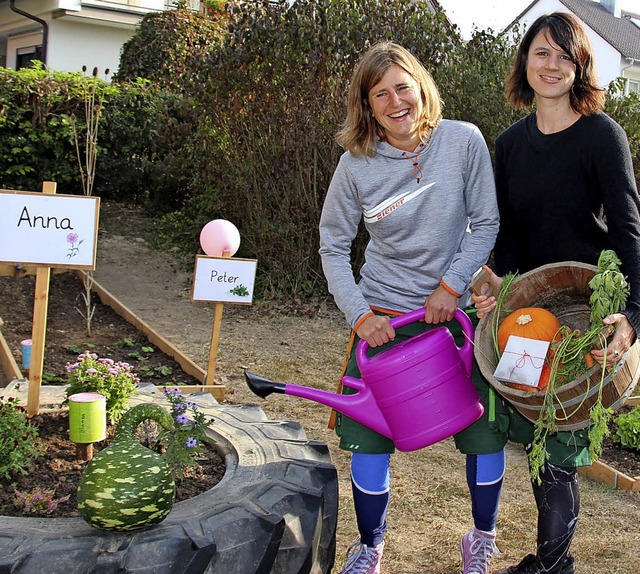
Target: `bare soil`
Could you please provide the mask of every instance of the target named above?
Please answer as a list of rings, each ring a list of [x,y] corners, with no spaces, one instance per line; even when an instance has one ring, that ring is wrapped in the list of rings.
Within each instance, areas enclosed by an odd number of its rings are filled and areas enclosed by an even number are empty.
[[[168,385],[196,385],[200,382],[183,372],[179,364],[174,361],[149,342],[146,336],[126,321],[108,306],[101,303],[94,293],[92,299],[93,317],[91,321],[91,334],[87,335],[86,321],[80,312],[84,312],[84,288],[80,277],[73,271],[52,274],[49,286],[49,298],[43,372],[43,384],[56,385],[66,385],[67,366],[75,361],[78,354],[86,351],[131,364],[142,381],[153,383],[160,387]],[[19,365],[23,364],[20,341],[31,337],[35,282],[35,276],[0,277],[0,316],[4,323],[0,328]]]
[[[337,448],[337,439],[327,427],[329,408],[309,401],[277,394],[263,400],[252,395],[244,382],[241,365],[261,375],[284,382],[301,384],[333,391],[339,380],[349,332],[343,318],[329,299],[311,302],[255,302],[250,306],[225,305],[216,368],[216,380],[226,386],[226,403],[258,403],[270,419],[298,421],[305,429],[308,437],[327,443],[340,476],[340,503],[337,548],[341,554],[357,536],[350,492],[348,456]],[[207,367],[213,323],[213,304],[190,301],[193,261],[185,261],[149,247],[157,227],[138,210],[102,202],[96,280],[135,313],[203,368]],[[457,453],[450,439],[416,452],[394,454],[392,465],[394,479],[383,571],[387,574],[453,574],[460,571],[459,539],[472,525],[464,467],[464,457]],[[579,574],[640,574],[637,557],[640,550],[640,494],[617,491],[582,477],[582,513],[573,547]],[[524,454],[519,446],[508,445],[508,468],[498,522],[498,545],[503,552],[491,562],[495,570],[519,561],[523,555],[535,549],[535,527],[536,515]],[[64,328],[56,329],[50,317],[47,343],[57,347],[68,345]],[[60,296],[67,315],[78,315],[73,295]],[[16,302],[0,291],[0,315],[4,320],[6,308]],[[46,346],[45,371],[55,372],[46,359],[55,352]],[[17,335],[18,340],[29,336],[30,329]],[[338,556],[335,564],[341,565],[344,557]]]
[[[35,467],[28,470],[28,474],[15,476],[10,484],[3,484],[4,488],[0,489],[0,516],[29,516],[15,506],[16,492],[31,493],[36,488],[53,491],[52,498],[57,499],[68,497],[67,501],[58,505],[54,511],[45,515],[49,517],[66,517],[79,516],[77,509],[77,488],[87,462],[78,459],[75,444],[68,439],[68,410],[44,411],[36,416],[33,421],[39,428],[40,445],[44,450],[42,456],[38,457]],[[198,456],[198,464],[185,468],[181,478],[176,477],[176,487],[175,502],[186,500],[204,492],[217,484],[224,474],[225,464],[223,456],[214,448],[208,448]],[[107,446],[114,430],[110,427],[107,440],[93,443],[94,455]]]

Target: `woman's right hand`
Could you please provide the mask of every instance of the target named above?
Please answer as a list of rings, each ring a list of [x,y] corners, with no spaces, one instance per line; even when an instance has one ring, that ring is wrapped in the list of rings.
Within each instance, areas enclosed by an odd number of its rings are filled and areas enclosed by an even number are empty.
[[[384,344],[395,338],[395,331],[390,323],[390,318],[386,316],[372,315],[363,321],[356,331],[357,336],[361,339],[366,341],[370,348],[374,348]]]
[[[481,294],[479,295],[473,293],[471,298],[477,309],[477,317],[481,319],[495,308],[497,301],[495,294],[499,294],[503,281],[502,277],[497,276],[488,266],[483,265],[483,267],[488,274],[489,281],[481,286]]]

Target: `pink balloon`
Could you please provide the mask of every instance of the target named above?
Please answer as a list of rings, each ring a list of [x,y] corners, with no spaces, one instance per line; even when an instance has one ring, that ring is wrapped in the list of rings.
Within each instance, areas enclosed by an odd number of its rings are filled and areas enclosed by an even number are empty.
[[[228,251],[230,256],[233,256],[238,250],[240,243],[240,235],[238,230],[235,225],[226,220],[220,219],[209,221],[202,229],[200,235],[200,243],[203,250],[208,256],[222,256],[224,251]]]

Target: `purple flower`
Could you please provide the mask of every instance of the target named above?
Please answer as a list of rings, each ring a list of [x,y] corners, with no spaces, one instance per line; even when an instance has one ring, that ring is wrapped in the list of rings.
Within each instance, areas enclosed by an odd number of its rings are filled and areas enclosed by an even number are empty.
[[[97,370],[93,368],[88,368],[86,372],[88,374],[97,374],[98,372]]]
[[[109,369],[108,374],[115,376],[119,374],[119,371],[116,369]]]
[[[193,437],[189,437],[185,443],[187,448],[193,448],[197,446],[197,440]]]
[[[66,369],[68,373],[78,368],[78,363],[74,363],[74,364],[67,365]]]
[[[188,422],[188,418],[187,415],[184,414],[180,414],[175,418],[175,422],[179,424],[185,424]]]
[[[74,244],[78,239],[78,234],[74,233],[69,233],[67,236],[67,242],[71,244]]]
[[[99,362],[105,364],[113,365],[114,363],[113,359],[107,358],[106,358],[99,359]]]

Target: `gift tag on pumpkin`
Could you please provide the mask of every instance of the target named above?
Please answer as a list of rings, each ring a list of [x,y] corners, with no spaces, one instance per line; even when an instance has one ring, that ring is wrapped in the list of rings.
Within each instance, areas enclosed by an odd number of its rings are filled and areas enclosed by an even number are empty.
[[[533,387],[537,387],[539,383],[546,356],[549,346],[549,342],[511,335],[508,340],[505,349],[494,373],[494,377],[499,381],[521,384]]]

